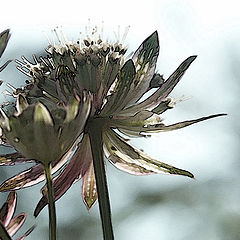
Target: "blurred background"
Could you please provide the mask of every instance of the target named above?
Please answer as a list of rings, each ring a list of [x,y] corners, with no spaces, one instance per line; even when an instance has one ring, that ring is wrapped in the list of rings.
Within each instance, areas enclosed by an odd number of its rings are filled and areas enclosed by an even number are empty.
[[[153,31],[158,30],[161,46],[157,69],[166,79],[183,60],[192,55],[199,55],[181,81],[170,95],[174,98],[189,97],[189,100],[181,102],[172,110],[163,115],[166,123],[173,123],[217,113],[228,113],[228,116],[207,121],[176,131],[154,135],[147,139],[132,139],[132,144],[142,149],[148,154],[159,160],[190,171],[195,174],[195,180],[177,176],[158,175],[141,177],[132,176],[122,172],[107,163],[107,172],[116,240],[193,240],[240,240],[240,192],[239,173],[240,169],[239,158],[239,129],[240,33],[240,18],[238,1],[230,0],[216,1],[178,0],[118,1],[54,1],[6,1],[1,4],[1,31],[7,28],[11,29],[12,37],[0,63],[8,59],[20,59],[22,55],[31,60],[32,54],[43,55],[48,44],[43,32],[51,35],[51,30],[57,26],[62,26],[69,39],[77,39],[80,31],[84,33],[89,17],[92,25],[100,25],[104,21],[104,31],[109,38],[115,40],[114,34],[119,26],[123,34],[126,26],[131,25],[125,42],[129,47],[129,52],[134,51]],[[81,200],[81,182],[77,182],[57,203],[58,231],[58,239],[102,240],[102,235],[97,203],[89,213]],[[48,239],[48,212],[46,207],[36,220],[33,216],[33,211],[41,195],[39,191],[43,183],[33,187],[18,191],[18,202],[17,213],[24,211],[29,215],[24,226],[15,238],[37,222],[37,227],[28,238],[36,240]],[[27,77],[17,71],[13,62],[1,75],[0,79],[5,80],[17,87],[23,85]],[[0,182],[29,167],[29,164],[9,167],[0,167]],[[0,206],[5,200],[8,193],[0,193]],[[7,97],[1,94],[1,102],[6,101]],[[7,86],[3,85],[0,90],[4,91]],[[2,154],[6,149],[0,148]]]

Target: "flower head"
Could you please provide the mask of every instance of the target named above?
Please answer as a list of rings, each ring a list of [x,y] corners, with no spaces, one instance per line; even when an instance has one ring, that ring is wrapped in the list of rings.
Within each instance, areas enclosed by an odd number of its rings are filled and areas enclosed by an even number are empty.
[[[26,217],[26,215],[25,213],[21,213],[16,216],[13,218],[14,213],[15,211],[17,200],[17,196],[16,192],[10,192],[8,196],[7,201],[5,202],[0,210],[0,220],[2,224],[6,229],[8,233],[11,237],[19,230],[25,221]],[[33,228],[30,228],[22,237],[18,238],[18,240],[22,240],[24,239],[32,232]]]
[[[85,204],[89,208],[93,205],[97,198],[96,186],[93,165],[92,147],[89,136],[89,129],[97,126],[101,130],[102,144],[106,158],[119,169],[135,175],[145,175],[159,173],[173,174],[193,177],[192,173],[172,166],[154,159],[129,144],[122,134],[132,137],[145,137],[152,133],[157,132],[169,131],[185,127],[198,122],[221,115],[215,115],[168,125],[164,124],[160,115],[167,110],[173,108],[173,101],[168,96],[197,56],[192,56],[186,59],[166,81],[155,71],[159,50],[158,35],[156,31],[146,39],[128,60],[125,56],[127,48],[118,41],[112,43],[104,41],[94,30],[92,35],[87,37],[81,41],[71,42],[67,40],[64,34],[56,33],[60,44],[51,43],[47,50],[49,56],[37,59],[34,55],[34,64],[23,57],[23,61],[17,61],[19,69],[31,78],[22,91],[22,93],[31,104],[41,98],[42,104],[46,101],[51,101],[56,104],[65,104],[74,93],[81,96],[85,90],[91,91],[93,97],[91,111],[88,119],[84,128],[84,134],[68,164],[54,179],[55,199],[59,198],[69,189],[72,184],[82,178],[82,193]],[[2,183],[0,191],[20,188],[32,185],[43,179],[41,169],[37,165]],[[42,189],[43,196],[38,205],[35,214],[36,216],[47,203],[46,190]],[[54,171],[57,171],[66,161],[66,157],[54,162]],[[22,159],[22,155],[17,153],[17,155],[12,155],[12,162],[17,163],[18,159]],[[2,164],[6,164],[11,156],[2,156]],[[143,100],[144,95],[155,88],[155,91]]]
[[[18,96],[16,106],[17,110],[15,114],[9,117],[1,109],[1,119],[0,123],[4,136],[11,145],[27,158],[35,160],[44,164],[60,159],[67,152],[68,152],[82,132],[90,109],[90,98],[85,92],[83,100],[74,98],[65,106],[58,106],[49,102],[47,106],[39,102],[29,105],[25,97],[20,94]]]

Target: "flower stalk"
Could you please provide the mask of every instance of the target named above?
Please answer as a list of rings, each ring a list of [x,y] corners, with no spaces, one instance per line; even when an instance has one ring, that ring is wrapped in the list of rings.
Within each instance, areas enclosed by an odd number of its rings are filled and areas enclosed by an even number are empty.
[[[47,190],[48,203],[49,215],[49,240],[56,240],[56,212],[54,198],[54,194],[52,181],[51,168],[51,163],[48,163],[44,165],[45,171],[46,182]]]
[[[102,127],[103,127],[100,119],[99,118],[100,121],[91,121],[88,128],[90,139],[92,150],[93,162],[97,188],[98,196],[99,207],[102,225],[104,240],[113,240],[114,238],[112,223],[111,216],[111,212],[109,196],[107,182],[104,162],[102,132]]]

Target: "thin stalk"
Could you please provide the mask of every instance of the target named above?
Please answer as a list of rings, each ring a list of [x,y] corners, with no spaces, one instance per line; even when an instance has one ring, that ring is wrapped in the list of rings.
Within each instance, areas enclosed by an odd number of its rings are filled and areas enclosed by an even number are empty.
[[[102,131],[101,123],[97,121],[96,120],[95,125],[93,121],[92,123],[89,127],[89,133],[92,150],[94,169],[95,174],[98,197],[99,207],[102,225],[103,233],[104,240],[113,240],[114,238],[112,223],[111,216],[111,212],[109,196],[107,182],[105,169],[103,152]]]
[[[2,224],[0,220],[0,239],[3,240],[11,240],[11,238],[6,230]]]
[[[44,165],[45,170],[45,174],[47,186],[48,207],[49,213],[49,240],[56,240],[56,212],[54,198],[54,193],[52,181],[51,168],[51,163],[48,163]]]

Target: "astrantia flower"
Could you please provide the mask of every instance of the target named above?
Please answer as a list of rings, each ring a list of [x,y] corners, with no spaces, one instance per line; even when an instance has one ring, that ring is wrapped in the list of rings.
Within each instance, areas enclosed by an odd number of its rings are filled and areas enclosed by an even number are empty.
[[[26,215],[25,213],[21,213],[16,216],[13,219],[13,216],[15,211],[17,200],[17,196],[16,192],[11,192],[8,196],[8,198],[6,202],[5,202],[0,210],[0,220],[2,224],[6,229],[8,233],[11,237],[18,231],[25,221],[26,217]],[[18,238],[18,240],[22,240],[26,238],[31,232],[33,229],[34,228],[30,228],[22,237]],[[1,236],[0,238],[1,240]]]
[[[95,147],[90,140],[89,133],[94,129],[101,132],[101,140],[106,158],[119,169],[135,175],[145,175],[159,173],[182,175],[193,178],[193,174],[187,171],[172,166],[151,158],[141,151],[129,144],[122,134],[132,137],[143,137],[155,132],[169,131],[185,127],[190,125],[219,115],[215,115],[168,125],[163,124],[160,114],[173,107],[174,103],[168,96],[197,56],[192,56],[186,59],[166,81],[155,71],[159,48],[158,35],[156,31],[146,39],[128,60],[125,56],[127,49],[121,42],[117,41],[112,43],[103,40],[94,29],[91,36],[87,36],[84,40],[75,42],[68,41],[65,36],[55,32],[60,44],[51,43],[47,50],[49,56],[45,57],[34,58],[34,64],[23,57],[23,62],[18,61],[18,69],[30,77],[26,86],[21,91],[30,103],[34,103],[40,99],[42,103],[50,101],[56,104],[66,104],[69,100],[69,96],[76,94],[82,97],[82,91],[89,90],[93,96],[92,108],[84,130],[84,134],[69,162],[63,170],[56,175],[54,179],[55,199],[59,199],[70,187],[73,183],[82,178],[82,193],[85,204],[89,208],[93,205],[97,198],[92,152]],[[37,165],[4,182],[0,187],[0,191],[18,189],[35,184],[43,180],[43,173],[41,168]],[[2,156],[2,165],[17,163],[19,159],[22,163],[25,159],[20,152]],[[38,205],[35,215],[47,204],[46,192],[43,188],[43,196]],[[54,162],[54,171],[58,170],[66,160],[66,158]],[[155,90],[150,96],[143,100],[143,96],[154,88]]]
[[[20,94],[18,95],[15,114],[8,116],[1,109],[1,118],[0,125],[2,129],[4,137],[7,141],[25,157],[42,163],[44,165],[60,159],[73,147],[73,145],[82,132],[90,110],[90,96],[85,93],[82,99],[73,98],[67,105],[59,106],[56,105],[51,102],[44,101],[45,105],[40,102],[29,105],[26,99]]]

